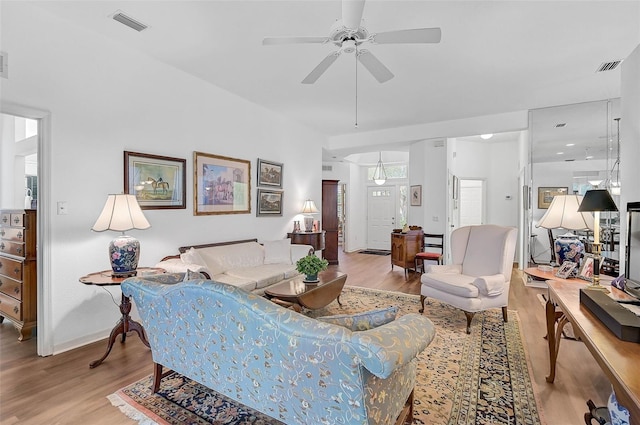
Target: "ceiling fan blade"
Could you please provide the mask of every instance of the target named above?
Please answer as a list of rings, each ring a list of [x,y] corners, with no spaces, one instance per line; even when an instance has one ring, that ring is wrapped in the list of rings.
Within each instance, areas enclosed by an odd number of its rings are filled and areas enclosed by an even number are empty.
[[[393,78],[394,76],[388,68],[373,55],[370,51],[366,50],[360,50],[358,53],[358,59],[364,66],[378,81],[378,82],[383,83]]]
[[[373,43],[380,44],[407,43],[439,43],[441,40],[441,28],[419,28],[417,29],[410,29],[393,31],[378,33],[372,35]]]
[[[331,53],[327,56],[306,76],[304,80],[302,80],[302,84],[313,84],[336,60],[339,56],[341,52],[337,51]]]
[[[342,21],[344,26],[349,29],[356,30],[360,27],[360,25],[362,18],[365,0],[342,0]]]
[[[262,45],[272,45],[295,44],[320,44],[325,43],[329,41],[328,37],[267,37],[263,39]]]

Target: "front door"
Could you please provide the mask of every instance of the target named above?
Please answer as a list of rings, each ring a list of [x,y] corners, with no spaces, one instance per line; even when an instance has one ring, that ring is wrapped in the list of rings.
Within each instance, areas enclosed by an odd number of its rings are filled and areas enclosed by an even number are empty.
[[[368,239],[367,248],[372,249],[379,249],[390,250],[390,235],[395,226],[395,207],[396,203],[395,186],[378,186],[374,187],[368,187]]]

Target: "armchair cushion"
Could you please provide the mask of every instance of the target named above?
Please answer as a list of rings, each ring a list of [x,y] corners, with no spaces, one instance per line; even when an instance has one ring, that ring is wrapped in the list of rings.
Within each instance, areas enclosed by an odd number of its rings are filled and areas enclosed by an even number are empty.
[[[422,285],[456,296],[464,298],[477,298],[480,292],[478,288],[473,285],[474,277],[461,274],[447,273],[435,273],[429,272],[422,275],[421,279]]]
[[[500,295],[504,290],[506,283],[502,274],[498,274],[490,276],[482,276],[477,278],[473,281],[473,285],[478,288],[479,292],[483,295],[489,296],[493,296]]]
[[[462,274],[462,264],[434,265],[432,264],[426,266],[425,273],[437,273],[458,274]]]
[[[345,327],[353,331],[363,331],[372,329],[391,322],[395,319],[398,311],[398,307],[392,306],[386,308],[373,310],[366,312],[351,314],[336,315],[319,317],[317,320]]]

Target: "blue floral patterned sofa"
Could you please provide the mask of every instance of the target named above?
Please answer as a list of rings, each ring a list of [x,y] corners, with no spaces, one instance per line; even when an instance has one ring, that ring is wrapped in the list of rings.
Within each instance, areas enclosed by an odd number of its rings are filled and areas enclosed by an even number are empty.
[[[150,343],[154,365],[154,390],[159,389],[163,365],[243,404],[288,424],[394,424],[399,417],[411,421],[417,357],[428,346],[435,334],[432,322],[422,315],[408,314],[373,329],[353,332],[345,327],[307,317],[231,285],[207,280],[183,280],[183,274],[167,274],[147,277],[128,278],[121,285],[123,293],[134,300]]]

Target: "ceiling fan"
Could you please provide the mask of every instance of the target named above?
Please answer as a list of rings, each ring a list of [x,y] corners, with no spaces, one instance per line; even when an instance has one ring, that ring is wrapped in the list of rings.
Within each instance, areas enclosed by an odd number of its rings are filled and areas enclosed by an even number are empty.
[[[441,39],[441,28],[426,28],[408,29],[376,33],[370,33],[365,27],[360,25],[365,4],[365,0],[342,0],[342,19],[337,21],[330,29],[329,36],[323,37],[267,37],[263,39],[263,45],[302,44],[319,44],[334,43],[339,49],[329,54],[302,80],[302,84],[313,84],[337,59],[343,53],[355,53],[358,61],[382,84],[394,77],[393,73],[368,50],[359,48],[363,43],[382,44],[423,43],[439,43]]]

